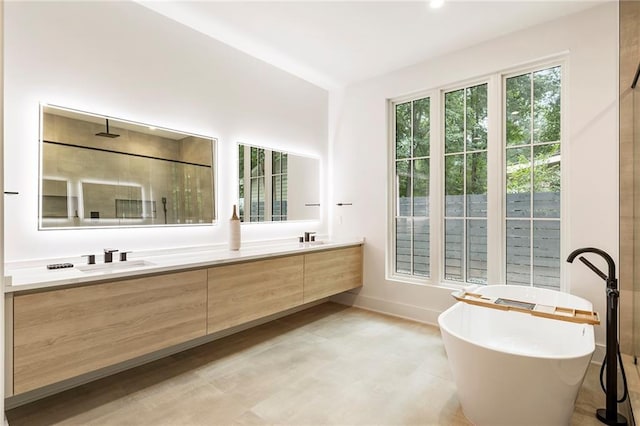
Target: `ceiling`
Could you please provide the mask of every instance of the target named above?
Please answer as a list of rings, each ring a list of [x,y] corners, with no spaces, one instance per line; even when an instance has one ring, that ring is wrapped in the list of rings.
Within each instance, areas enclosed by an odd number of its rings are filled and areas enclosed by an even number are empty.
[[[489,40],[505,34],[593,7],[607,0],[539,1],[464,1],[446,0],[442,8],[432,9],[427,1],[414,2],[396,1],[387,2],[373,1],[261,1],[255,2],[233,1],[143,1],[138,2],[146,7],[323,88],[330,90],[341,87]]]

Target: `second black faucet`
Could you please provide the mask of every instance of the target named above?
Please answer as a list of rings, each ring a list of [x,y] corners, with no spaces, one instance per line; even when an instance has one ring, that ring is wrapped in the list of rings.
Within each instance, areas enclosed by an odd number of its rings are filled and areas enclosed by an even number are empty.
[[[117,249],[106,249],[105,247],[104,252],[104,263],[111,263],[113,260],[113,253],[120,251]]]

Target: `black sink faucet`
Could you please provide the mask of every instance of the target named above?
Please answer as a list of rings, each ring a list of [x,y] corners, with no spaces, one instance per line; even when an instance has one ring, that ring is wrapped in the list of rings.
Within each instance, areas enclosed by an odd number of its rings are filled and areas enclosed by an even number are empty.
[[[117,249],[106,249],[105,247],[104,252],[104,263],[111,263],[113,260],[113,253],[120,251]]]
[[[305,232],[304,235],[304,242],[308,242],[316,240],[315,239],[315,237],[310,237],[316,232]],[[311,239],[312,238],[314,239]]]

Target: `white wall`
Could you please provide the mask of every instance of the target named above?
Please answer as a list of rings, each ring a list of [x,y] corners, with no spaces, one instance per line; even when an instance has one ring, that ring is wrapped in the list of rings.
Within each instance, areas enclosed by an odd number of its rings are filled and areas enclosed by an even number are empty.
[[[385,279],[385,262],[387,227],[387,126],[386,101],[403,95],[453,84],[504,70],[547,57],[568,52],[568,64],[563,78],[568,90],[565,98],[567,127],[562,143],[569,144],[569,158],[563,158],[563,167],[569,166],[568,175],[568,251],[585,245],[603,248],[618,260],[618,171],[617,54],[618,50],[617,3],[612,2],[572,16],[522,31],[464,50],[354,85],[339,93],[331,93],[330,106],[331,198],[330,230],[333,235],[365,235],[365,285],[354,301],[357,305],[434,323],[438,314],[453,303],[449,288],[391,282]],[[578,262],[565,269],[570,275],[570,292],[589,299],[604,318],[605,310],[605,286],[603,281]],[[335,202],[353,202],[353,207],[336,207]],[[603,327],[599,327],[597,341],[604,341]]]
[[[293,156],[289,155],[287,162],[288,172],[290,176],[301,176],[304,178],[294,179],[289,179],[287,184],[288,198],[287,212],[289,217],[301,220],[309,220],[318,216],[320,208],[315,206],[309,206],[306,204],[316,204],[320,202],[320,194],[316,189],[314,182],[320,178],[321,171],[319,162],[315,158],[302,156]]]
[[[133,250],[196,245],[226,242],[232,207],[237,201],[237,141],[318,157],[327,164],[327,92],[166,18],[134,3],[124,2],[7,2],[5,13],[5,130],[4,165],[5,191],[19,191],[18,196],[6,196],[5,215],[5,261],[81,255],[100,252],[105,246]],[[220,220],[216,226],[197,227],[38,231],[38,102],[44,102],[218,138],[218,213]],[[323,221],[310,223],[254,225],[243,227],[243,241],[296,236],[311,230],[326,232],[327,196],[322,199]]]

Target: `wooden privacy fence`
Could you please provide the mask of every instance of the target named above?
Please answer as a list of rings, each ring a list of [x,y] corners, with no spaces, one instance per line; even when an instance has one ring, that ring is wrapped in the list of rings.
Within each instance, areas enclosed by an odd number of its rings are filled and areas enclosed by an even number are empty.
[[[534,219],[530,220],[531,204],[530,193],[508,194],[506,207],[507,217],[505,226],[506,236],[506,272],[507,284],[533,285],[558,290],[560,281],[560,193],[535,193],[533,201]],[[462,281],[464,264],[463,257],[466,252],[466,276],[468,282],[486,283],[487,249],[486,195],[466,195],[468,217],[466,221],[462,218],[465,196],[446,196],[445,203],[445,248],[444,271],[446,280]],[[408,216],[396,217],[396,253],[395,266],[397,272],[426,276],[430,274],[429,255],[430,232],[428,216],[410,216],[412,204],[415,212],[428,212],[429,202],[427,197],[400,198],[398,207],[400,212]],[[464,240],[466,230],[466,245]]]

